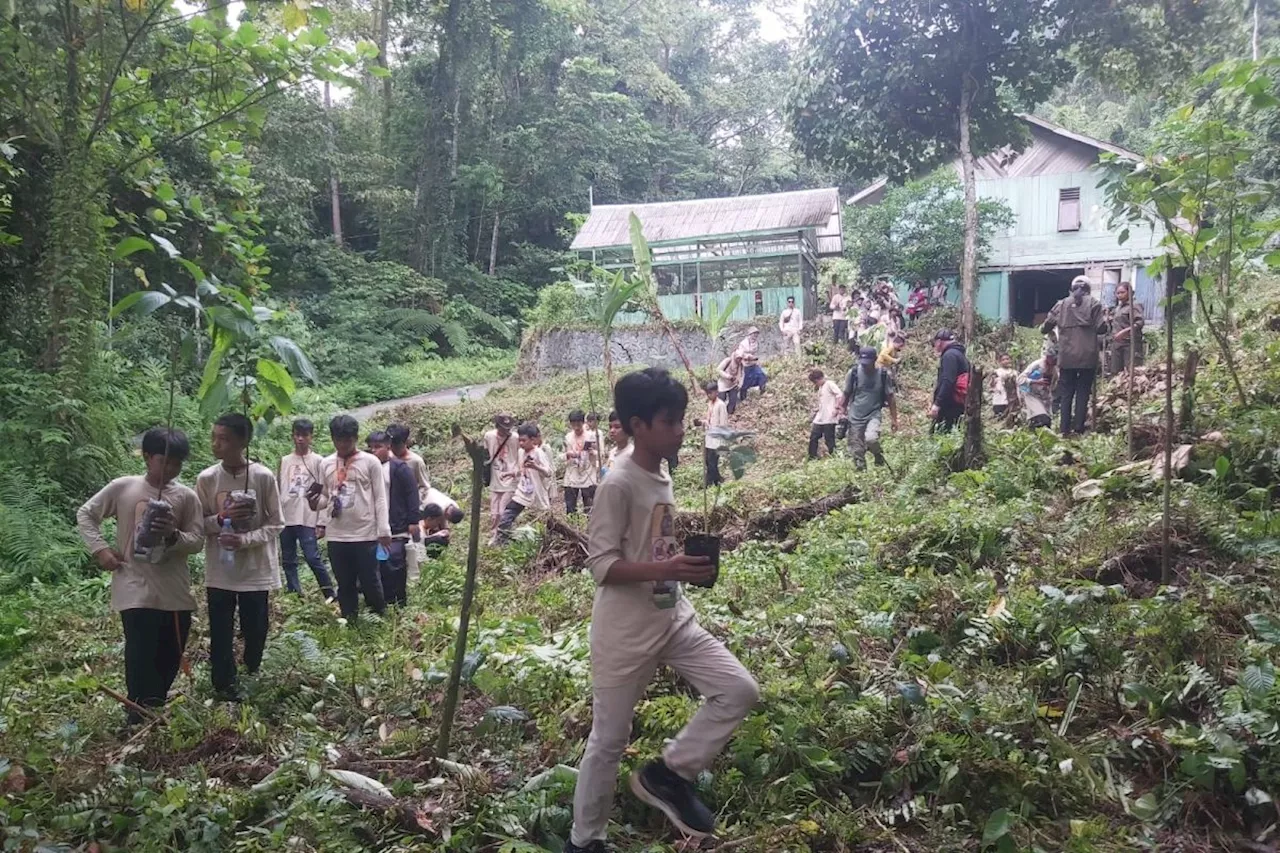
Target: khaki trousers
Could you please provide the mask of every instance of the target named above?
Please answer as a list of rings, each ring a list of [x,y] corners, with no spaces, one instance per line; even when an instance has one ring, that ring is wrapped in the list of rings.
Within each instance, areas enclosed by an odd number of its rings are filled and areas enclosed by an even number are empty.
[[[801,333],[797,332],[783,332],[784,339],[783,354],[785,355],[788,348],[793,347],[796,356],[802,356],[802,346]]]
[[[690,781],[707,768],[757,701],[760,693],[754,678],[725,646],[692,619],[675,630],[657,655],[618,660],[615,652],[604,662],[593,648],[593,725],[579,770],[574,799],[574,823],[571,835],[573,843],[582,847],[597,839],[604,839],[613,802],[620,759],[630,739],[634,710],[660,664],[666,664],[695,687],[705,700],[691,721],[664,750],[663,759],[671,770]]]
[[[514,494],[513,491],[491,491],[490,496],[491,535],[488,543],[492,545],[496,543],[498,526],[502,519],[504,513]]]
[[[405,546],[405,551],[407,574],[407,581],[414,582],[420,578],[420,566],[422,551],[422,543],[418,542],[408,541]]]

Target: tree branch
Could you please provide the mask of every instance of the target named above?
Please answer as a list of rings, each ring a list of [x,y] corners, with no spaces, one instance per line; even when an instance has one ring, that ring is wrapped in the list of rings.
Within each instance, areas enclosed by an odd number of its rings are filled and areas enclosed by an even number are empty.
[[[128,32],[123,12],[123,0],[121,0],[121,23],[125,38],[125,43],[110,74],[103,78],[103,96],[99,103],[97,113],[84,145],[88,149],[105,124],[112,100],[111,93],[127,59],[140,36],[150,27],[153,20],[160,10],[167,6],[167,0],[160,0],[152,7],[138,27],[132,34]]]

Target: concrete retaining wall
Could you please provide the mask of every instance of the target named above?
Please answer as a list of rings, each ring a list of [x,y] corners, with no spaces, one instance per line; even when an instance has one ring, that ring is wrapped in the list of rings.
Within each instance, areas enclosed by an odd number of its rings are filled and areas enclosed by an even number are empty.
[[[523,379],[538,380],[564,372],[580,372],[586,368],[603,369],[603,341],[599,331],[583,329],[556,329],[541,333],[522,347],[516,374]],[[612,356],[615,368],[631,364],[665,367],[672,370],[683,367],[680,358],[667,335],[657,326],[629,326],[616,329],[612,339]],[[749,324],[734,324],[726,329],[719,346],[714,347],[702,330],[677,329],[675,334],[690,361],[696,366],[718,363],[744,336]],[[783,339],[774,318],[761,318],[758,352],[763,361],[780,354]],[[808,323],[805,332],[806,340],[812,334],[829,334],[829,323]]]

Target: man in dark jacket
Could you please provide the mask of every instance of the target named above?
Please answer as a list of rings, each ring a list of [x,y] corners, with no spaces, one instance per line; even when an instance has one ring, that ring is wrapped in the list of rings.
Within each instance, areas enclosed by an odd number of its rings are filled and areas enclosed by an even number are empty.
[[[385,433],[374,433],[369,440],[372,451],[382,463],[384,474],[387,480],[388,517],[392,540],[385,559],[378,562],[385,599],[388,605],[399,606],[407,605],[407,557],[406,548],[409,540],[419,541],[420,523],[419,496],[417,480],[411,466],[392,454],[390,440]]]
[[[1060,430],[1063,436],[1083,433],[1088,409],[1088,403],[1097,371],[1099,359],[1098,336],[1108,332],[1101,304],[1090,295],[1090,282],[1086,276],[1076,276],[1070,286],[1071,295],[1059,301],[1051,310],[1041,329],[1045,336],[1057,331],[1059,378],[1061,398],[1061,413]]]
[[[944,328],[937,331],[933,339],[933,347],[939,358],[939,366],[932,404],[929,415],[933,423],[933,431],[950,432],[964,414],[964,399],[961,390],[966,390],[970,367],[963,345],[957,341],[953,331]]]

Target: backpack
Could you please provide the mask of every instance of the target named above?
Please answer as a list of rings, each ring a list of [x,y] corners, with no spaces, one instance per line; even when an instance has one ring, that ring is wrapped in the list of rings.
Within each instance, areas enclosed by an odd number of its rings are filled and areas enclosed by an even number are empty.
[[[858,365],[854,365],[846,379],[845,391],[849,392],[845,395],[847,399],[846,405],[851,404],[858,388]],[[880,380],[880,408],[882,409],[887,405],[888,389],[888,378],[886,368],[876,367],[876,378]]]
[[[969,387],[969,372],[967,371],[958,375],[955,382],[953,393],[953,402],[962,406],[966,403],[968,387]]]

